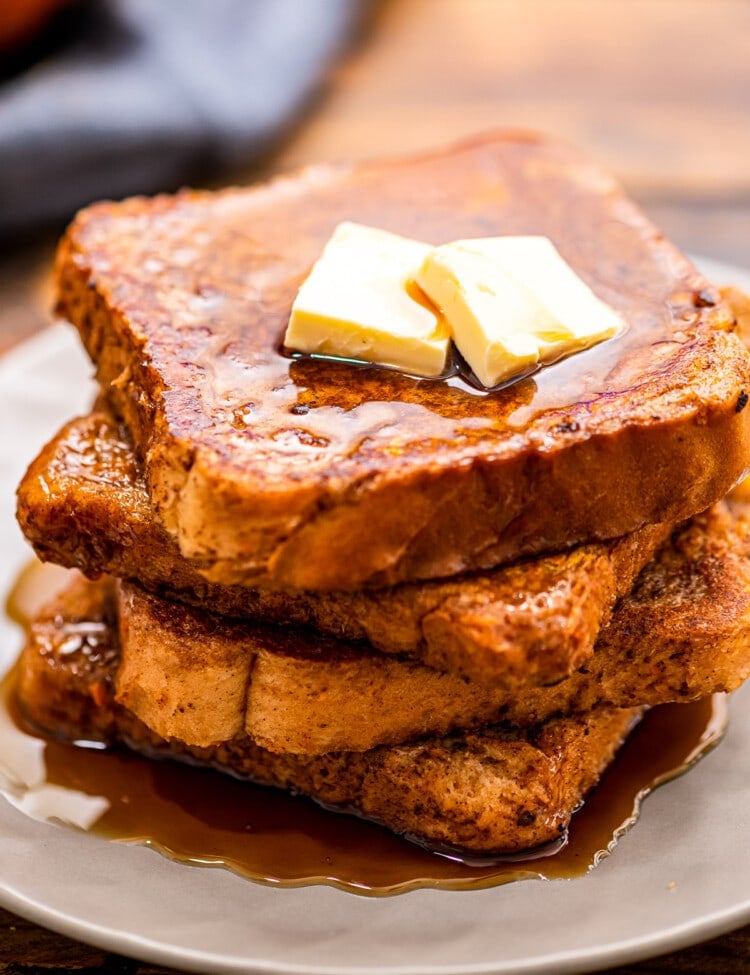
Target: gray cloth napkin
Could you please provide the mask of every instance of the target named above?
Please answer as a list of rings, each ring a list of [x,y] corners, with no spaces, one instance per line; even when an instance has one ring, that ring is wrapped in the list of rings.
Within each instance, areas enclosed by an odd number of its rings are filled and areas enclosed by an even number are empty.
[[[98,0],[76,12],[76,36],[26,70],[0,83],[0,232],[2,236],[44,222],[68,219],[79,206],[97,199],[172,188],[196,175],[251,161],[269,149],[317,89],[328,66],[357,27],[365,0]]]

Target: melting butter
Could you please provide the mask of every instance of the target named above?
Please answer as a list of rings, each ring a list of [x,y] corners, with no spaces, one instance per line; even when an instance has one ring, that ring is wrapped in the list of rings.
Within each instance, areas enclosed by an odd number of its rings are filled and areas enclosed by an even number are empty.
[[[432,301],[443,311],[458,349],[483,385],[489,388],[614,336],[625,326],[620,317],[593,293],[561,256],[549,239],[539,236],[520,236],[458,241],[436,248],[428,253],[416,277],[417,283]]]
[[[483,386],[489,389],[614,336],[624,328],[623,320],[580,279],[548,238],[537,236],[500,237],[458,241],[437,247],[368,226],[347,222],[339,225],[300,289],[292,308],[284,345],[299,352],[377,363],[414,375],[435,378],[445,374],[451,338]]]
[[[435,378],[444,372],[450,345],[450,336],[439,315],[408,295],[408,284],[430,249],[429,245],[378,229],[347,222],[339,225],[299,291],[294,303],[284,342],[287,348],[310,354],[318,354],[378,363],[411,374]]]

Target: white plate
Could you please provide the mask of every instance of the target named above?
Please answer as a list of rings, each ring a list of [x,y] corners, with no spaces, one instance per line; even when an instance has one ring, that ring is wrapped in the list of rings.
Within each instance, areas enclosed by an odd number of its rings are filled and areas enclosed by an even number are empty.
[[[108,843],[85,834],[32,821],[0,799],[0,905],[55,930],[102,947],[153,962],[197,971],[369,975],[573,972],[620,964],[699,941],[750,921],[750,689],[749,685],[732,699],[730,729],[725,742],[687,775],[657,791],[646,801],[639,825],[620,842],[614,854],[586,877],[568,881],[528,881],[487,890],[452,892],[424,890],[386,898],[364,898],[326,887],[271,889],[245,881],[224,870],[179,866],[146,849]],[[0,363],[0,592],[5,592],[29,555],[13,519],[13,488],[36,449],[69,416],[90,402],[89,369],[70,330],[58,325],[15,350]],[[0,620],[0,672],[10,663],[20,642],[17,630]],[[750,274],[702,261],[713,280],[750,285]]]

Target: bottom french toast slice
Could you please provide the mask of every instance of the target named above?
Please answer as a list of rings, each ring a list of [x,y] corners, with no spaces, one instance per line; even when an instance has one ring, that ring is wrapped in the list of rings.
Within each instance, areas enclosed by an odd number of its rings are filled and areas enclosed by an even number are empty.
[[[303,793],[326,805],[353,812],[433,846],[456,848],[480,854],[531,849],[559,838],[588,791],[594,786],[644,709],[602,709],[580,716],[554,719],[522,730],[501,726],[366,751],[306,756],[270,752],[243,735],[211,747],[195,747],[159,737],[114,698],[114,680],[119,655],[116,630],[112,625],[112,590],[105,582],[74,585],[55,603],[44,627],[32,628],[19,664],[18,691],[19,706],[29,721],[49,734],[71,740],[101,740],[114,745],[120,743],[152,755],[204,763],[257,782]]]
[[[129,583],[117,584],[113,620],[119,625],[120,659],[116,680],[116,699],[160,735],[203,747],[244,734],[271,751],[316,754],[339,750],[358,751],[505,721],[518,725],[534,725],[558,714],[583,713],[600,706],[624,707],[693,700],[715,692],[734,691],[750,672],[750,508],[734,499],[717,505],[676,532],[642,572],[631,595],[622,600],[597,641],[595,652],[576,672],[552,686],[506,689],[438,670],[349,641],[339,641],[312,631],[233,621],[149,594]],[[51,624],[41,617],[36,627],[55,626],[53,611]]]

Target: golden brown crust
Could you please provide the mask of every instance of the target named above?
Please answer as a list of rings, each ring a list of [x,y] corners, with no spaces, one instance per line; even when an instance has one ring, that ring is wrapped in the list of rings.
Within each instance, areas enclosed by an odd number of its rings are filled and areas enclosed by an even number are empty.
[[[273,754],[242,736],[212,748],[197,748],[164,741],[115,700],[112,691],[117,658],[116,646],[99,641],[94,647],[83,641],[78,650],[54,654],[47,638],[65,606],[78,618],[102,619],[101,594],[94,584],[84,584],[74,596],[64,597],[34,626],[19,666],[19,703],[31,722],[61,737],[123,742],[143,751],[204,762],[266,784],[290,788],[324,803],[358,813],[433,844],[447,844],[480,853],[531,848],[559,838],[585,794],[592,788],[641,713],[641,709],[602,710],[582,717],[555,720],[523,732],[510,732],[501,728],[358,753],[338,753],[312,757]]]
[[[365,640],[384,653],[408,655],[436,668],[505,687],[556,682],[590,657],[599,631],[608,620],[616,600],[629,592],[637,575],[669,532],[668,526],[647,526],[626,538],[587,546],[468,577],[353,593],[262,590],[208,583],[199,572],[200,564],[183,558],[174,540],[154,518],[138,464],[125,434],[106,413],[98,412],[67,424],[31,465],[18,490],[18,515],[23,530],[41,558],[79,569],[91,576],[104,572],[135,581],[155,594],[200,605],[229,616],[310,625],[326,634],[350,640]]]
[[[750,520],[747,507],[735,508],[735,517],[721,504],[674,535],[642,573],[632,594],[620,603],[610,624],[602,630],[593,655],[575,673],[551,687],[493,687],[311,633],[236,624],[147,595],[128,585],[118,602],[122,620],[133,621],[136,631],[123,636],[116,696],[159,734],[199,745],[232,737],[222,732],[244,710],[246,735],[272,751],[316,753],[339,750],[357,751],[504,720],[525,727],[559,714],[584,713],[601,706],[628,707],[694,700],[712,693],[734,691],[750,674]]]
[[[215,581],[287,588],[353,589],[495,566],[523,555],[625,534],[647,523],[679,521],[717,501],[743,472],[750,442],[746,389],[750,386],[747,354],[729,330],[732,317],[718,294],[589,160],[558,143],[501,132],[447,151],[394,163],[314,169],[260,188],[97,205],[79,215],[61,244],[57,263],[60,310],[78,327],[103,384],[134,434],[155,511],[187,556],[205,559],[205,575]],[[461,237],[530,232],[548,234],[568,261],[629,323],[623,335],[498,393],[480,397],[454,385],[419,381],[380,370],[284,358],[277,351],[295,289],[340,219],[360,220],[437,243]]]
[[[344,749],[353,752],[504,720],[525,727],[559,714],[582,713],[603,706],[627,707],[697,699],[710,693],[735,689],[750,673],[750,523],[747,506],[734,501],[734,515],[722,504],[678,532],[644,570],[631,596],[622,601],[586,664],[566,679],[550,687],[494,688],[362,647],[302,631],[233,622],[146,594],[131,585],[121,585],[112,626],[119,610],[120,648],[115,698],[160,735],[200,746],[231,739],[242,733],[273,752],[316,754]],[[70,612],[63,595],[34,625],[53,648],[55,631],[66,642],[75,634],[70,626],[59,628],[59,618],[80,617],[81,581],[72,589]],[[92,612],[99,620],[105,611],[99,605],[103,582],[94,587]]]

